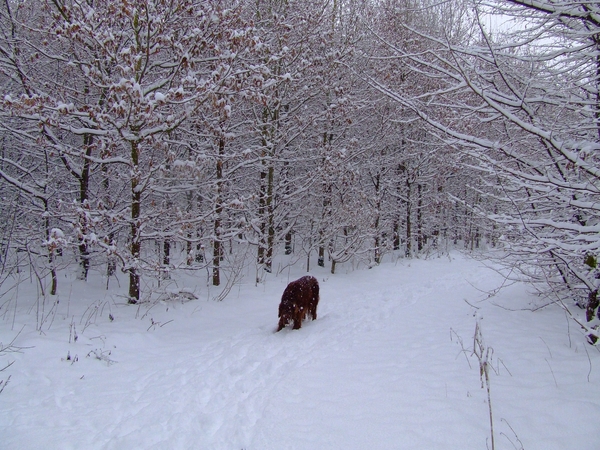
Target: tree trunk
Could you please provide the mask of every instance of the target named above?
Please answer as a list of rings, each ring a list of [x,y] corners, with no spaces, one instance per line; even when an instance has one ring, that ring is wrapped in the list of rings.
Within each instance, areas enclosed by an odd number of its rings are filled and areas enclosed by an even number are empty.
[[[221,242],[215,239],[213,242],[213,261],[212,282],[213,286],[220,286],[220,264]],[[215,226],[218,226],[218,221],[215,221]]]
[[[131,187],[132,199],[131,203],[130,250],[132,260],[129,267],[129,298],[128,303],[135,304],[139,302],[140,298],[140,277],[138,265],[139,263],[141,250],[140,231],[140,219],[141,193],[139,187],[140,183],[139,160],[139,142],[134,140],[131,144],[131,154],[132,168]]]
[[[416,211],[417,219],[417,248],[419,253],[423,251],[424,246],[426,242],[426,238],[423,231],[423,192],[423,188],[422,184],[418,183],[417,186],[417,213]]]
[[[325,266],[324,261],[325,249],[323,244],[321,244],[318,249],[318,266],[323,267]],[[322,239],[320,239],[321,241],[322,243]]]
[[[169,266],[170,262],[170,256],[171,244],[169,240],[165,239],[163,243],[163,265],[165,266]]]
[[[51,284],[50,295],[57,295],[57,274],[54,261],[55,259],[55,253],[54,249],[50,246],[48,250],[48,262],[50,267],[51,279]],[[48,240],[51,236],[50,222],[47,214],[44,220],[46,236]],[[49,210],[48,201],[44,199],[44,208],[47,213]]]
[[[274,127],[276,127],[279,116],[277,109],[271,114],[266,106],[263,111],[262,147],[262,151],[260,179],[261,183],[259,195],[259,206],[258,213],[261,220],[257,259],[258,264],[262,266],[265,271],[271,272],[275,233],[274,226],[274,206],[273,202],[274,184],[274,169],[272,160],[270,159],[273,155],[272,142],[275,132]]]
[[[293,250],[292,243],[292,234],[291,230],[287,232],[285,236],[285,253],[286,255],[290,255],[291,254]]]
[[[260,222],[257,255],[257,261],[260,266],[264,266],[265,262],[266,240],[266,228],[267,228],[265,215],[266,207],[266,190],[265,181],[267,177],[267,172],[264,167],[265,163],[263,159],[262,163],[263,167],[260,173],[260,184],[259,201],[258,214],[260,218]]]
[[[260,174],[261,182],[261,187],[259,201],[259,208],[258,213],[261,218],[260,229],[260,233],[258,247],[258,264],[262,266],[266,272],[271,272],[275,233],[274,224],[273,193],[274,173],[274,169],[270,163],[267,167],[263,159],[263,169]]]
[[[274,250],[275,231],[274,226],[274,206],[273,201],[274,179],[274,167],[270,164],[268,171],[267,200],[266,207],[267,205],[267,228],[268,232],[267,237],[267,244],[266,255],[265,268],[269,274],[272,270],[272,261]]]
[[[187,235],[186,248],[186,265],[191,265],[192,260],[191,256],[192,250],[192,243],[191,241],[192,237],[192,233],[188,231]]]
[[[392,228],[393,234],[393,250],[399,250],[400,248],[400,220],[397,218],[395,218],[393,224]]]
[[[56,295],[57,291],[57,274],[55,266],[55,261],[54,248],[49,245],[48,252],[48,260],[51,276],[51,286],[50,295]],[[50,212],[47,194],[47,185],[44,188],[44,196],[42,200],[44,208],[44,220],[45,236],[46,240],[49,240],[51,235]],[[45,166],[46,174],[49,174],[50,169],[48,157],[48,153],[44,152],[45,160]]]
[[[412,213],[411,196],[412,184],[407,170],[406,173],[406,238],[405,257],[412,257]]]
[[[595,317],[593,317],[597,315],[600,320],[600,310],[597,309],[600,305],[600,301],[598,298],[598,289],[589,292],[588,296],[588,300],[586,308],[586,318],[587,322],[591,322]],[[594,334],[589,334],[588,338],[591,344],[596,344],[598,339]]]
[[[203,263],[205,259],[204,251],[204,247],[201,241],[202,236],[203,232],[202,233],[202,228],[195,230],[196,238],[197,240],[195,254],[195,262],[199,263]],[[196,198],[197,198],[197,204],[198,210],[202,210],[202,198],[199,194]]]
[[[216,168],[216,192],[214,216],[213,243],[213,271],[212,282],[214,286],[220,286],[220,264],[222,252],[221,231],[221,217],[223,209],[222,198],[223,168],[223,161],[225,142],[223,138],[220,138]]]
[[[324,190],[323,207],[322,218],[319,233],[318,261],[318,265],[321,267],[325,267],[325,232],[326,222],[328,217],[331,213],[331,199],[332,187],[329,183]]]
[[[595,112],[596,124],[599,142],[600,140],[600,37],[596,33],[593,38],[595,46],[595,50],[596,56],[595,55],[596,71],[596,79],[595,77],[596,85],[596,99]]]
[[[88,202],[89,196],[90,168],[90,164],[89,157],[91,156],[93,140],[93,136],[89,134],[84,134],[83,143],[85,150],[85,155],[81,175],[79,179],[80,189],[80,204],[83,211],[89,208]],[[82,212],[81,222],[82,230],[81,229],[82,234],[79,245],[81,271],[80,278],[83,280],[87,280],[89,269],[89,249],[86,241],[86,237],[89,227],[87,216]]]
[[[380,219],[381,221],[380,212],[381,207],[380,186],[380,173],[377,173],[374,183],[375,188],[376,206],[374,226],[374,260],[375,264],[380,264],[381,253],[380,244],[381,246],[380,237]]]

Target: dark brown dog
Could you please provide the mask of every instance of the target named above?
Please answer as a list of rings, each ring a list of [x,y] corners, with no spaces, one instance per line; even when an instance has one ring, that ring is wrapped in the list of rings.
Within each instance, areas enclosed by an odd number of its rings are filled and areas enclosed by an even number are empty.
[[[281,302],[279,306],[279,323],[277,331],[281,331],[289,322],[294,321],[293,329],[300,329],[302,320],[306,319],[309,314],[312,316],[312,320],[316,320],[317,316],[317,307],[319,300],[319,285],[317,279],[311,276],[305,276],[295,281],[290,282],[284,291]]]

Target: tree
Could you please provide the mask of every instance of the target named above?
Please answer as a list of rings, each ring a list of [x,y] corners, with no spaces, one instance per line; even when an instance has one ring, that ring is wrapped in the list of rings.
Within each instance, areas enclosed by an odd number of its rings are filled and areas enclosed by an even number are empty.
[[[599,103],[600,64],[598,5],[585,2],[511,0],[507,2],[476,2],[472,11],[476,27],[460,40],[449,39],[452,33],[433,35],[406,27],[413,34],[428,41],[429,52],[411,53],[389,41],[388,48],[412,69],[439,81],[434,86],[412,95],[400,89],[388,89],[382,81],[372,80],[374,86],[404,106],[411,109],[436,130],[440,139],[462,151],[464,155],[477,159],[481,180],[479,196],[486,201],[471,205],[472,210],[504,227],[504,242],[513,267],[517,267],[549,297],[564,307],[588,332],[592,341],[597,339],[595,316],[598,310],[598,271],[596,263],[600,246],[597,233],[598,217],[597,207],[600,169],[597,154],[600,142]],[[512,31],[487,31],[483,14],[498,14],[518,22]],[[587,310],[581,319],[566,306],[565,299],[573,299]]]
[[[332,72],[332,59],[325,56],[324,52],[333,51],[326,45],[331,43],[331,20],[336,3],[326,0],[309,4],[298,1],[269,0],[257,2],[253,12],[264,48],[258,56],[264,71],[262,79],[256,80],[262,87],[253,109],[253,123],[257,140],[253,148],[257,155],[258,167],[257,203],[251,220],[256,236],[258,270],[272,271],[272,261],[278,244],[285,239],[288,253],[292,250],[291,241],[292,232],[301,230],[299,208],[308,205],[307,194],[315,179],[315,166],[319,164],[313,150],[319,141],[315,142],[311,130],[324,112],[314,110],[325,71]]]
[[[87,244],[93,233],[90,216],[110,216],[108,222],[117,221],[120,225],[103,238],[93,240],[119,255],[129,276],[129,301],[134,304],[140,300],[140,276],[143,265],[142,241],[157,237],[151,230],[161,212],[157,206],[167,204],[151,201],[161,179],[157,175],[173,162],[181,148],[171,144],[170,136],[190,120],[232,76],[231,62],[251,29],[239,20],[239,11],[223,2],[213,6],[188,0],[147,2],[118,0],[102,2],[72,0],[63,2],[25,2],[29,8],[48,17],[47,25],[39,30],[18,21],[18,27],[28,33],[23,42],[28,57],[7,59],[6,76],[13,80],[22,80],[22,93],[16,98],[5,98],[6,114],[36,124],[41,130],[27,136],[33,144],[41,134],[45,151],[54,153],[80,185],[77,216],[73,218],[83,259],[86,260]],[[106,202],[88,197],[92,171],[99,168],[111,190],[127,187],[130,197],[128,201],[119,196],[108,211]],[[31,63],[26,67],[32,71],[26,73],[19,62],[38,59],[43,61],[66,81],[58,88],[52,78],[55,74],[40,72]],[[124,225],[128,228],[127,251],[113,245],[112,239]],[[15,16],[8,13],[11,27],[17,27]],[[120,166],[126,170],[107,170],[110,164]],[[30,79],[36,83],[34,89],[27,87]],[[172,235],[178,223],[165,232]],[[5,33],[7,43],[12,44],[11,38]],[[244,46],[251,50],[251,40]],[[4,53],[11,56],[9,46]],[[8,133],[18,133],[13,127]]]
[[[233,284],[253,249],[257,282],[272,269],[278,250],[290,255],[290,265],[316,254],[320,266],[331,260],[331,270],[350,260],[372,266],[393,250],[399,256],[418,257],[452,239],[475,249],[485,232],[474,218],[481,204],[502,204],[489,176],[464,188],[474,169],[465,176],[457,170],[459,140],[439,123],[460,123],[461,133],[479,125],[486,110],[477,110],[477,97],[460,79],[464,67],[476,78],[487,60],[474,64],[481,53],[457,44],[471,38],[454,8],[461,2],[329,0],[310,2],[279,0],[200,2],[193,0],[64,0],[24,1],[3,3],[0,27],[0,81],[7,94],[0,102],[0,181],[3,191],[0,206],[10,213],[0,218],[4,246],[17,265],[17,248],[25,248],[41,278],[50,280],[50,293],[56,293],[59,268],[76,262],[83,280],[91,268],[102,265],[110,277],[118,262],[129,277],[128,302],[139,303],[152,280],[173,270],[206,268],[213,285]],[[484,121],[489,133],[527,142],[527,134],[497,119]],[[26,219],[17,224],[10,202],[18,198],[32,206],[20,212]],[[458,26],[445,35],[437,24],[453,22]],[[462,62],[457,72],[449,61],[453,54]],[[502,155],[496,150],[487,157],[499,159]],[[176,250],[185,248],[185,256],[178,259]],[[465,102],[454,111],[446,106]]]
[[[23,214],[26,219],[17,224],[13,218],[11,226],[10,216],[5,216],[10,232],[9,238],[2,243],[7,247],[5,256],[9,254],[9,247],[27,249],[34,272],[38,274],[36,265],[39,261],[38,255],[45,254],[46,263],[41,266],[47,268],[51,277],[50,295],[55,295],[58,289],[56,259],[65,242],[63,231],[55,227],[60,216],[59,209],[62,200],[60,192],[69,188],[60,180],[60,172],[56,169],[57,157],[52,147],[52,137],[48,131],[47,121],[40,117],[40,104],[45,95],[43,86],[47,81],[36,77],[35,65],[40,63],[38,54],[27,52],[30,35],[22,23],[29,20],[39,21],[41,26],[48,25],[48,21],[32,3],[24,2],[16,5],[5,1],[2,17],[1,73],[3,86],[8,93],[4,96],[2,106],[2,118],[3,144],[0,174],[8,198],[20,199],[30,206],[33,215]],[[42,296],[46,293],[43,281],[45,277],[43,273],[38,276]],[[40,42],[32,39],[33,45]],[[42,242],[42,253],[38,246]],[[3,267],[9,262],[4,260]]]

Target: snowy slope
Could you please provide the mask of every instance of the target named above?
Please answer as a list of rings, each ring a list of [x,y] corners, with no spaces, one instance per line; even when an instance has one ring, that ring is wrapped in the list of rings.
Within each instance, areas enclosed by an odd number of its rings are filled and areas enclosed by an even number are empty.
[[[36,331],[35,297],[24,298],[25,284],[18,303],[3,301],[0,341],[5,345],[24,327],[13,344],[23,351],[0,356],[0,367],[15,361],[0,377],[12,376],[0,399],[0,448],[13,449],[180,449],[484,449],[491,444],[487,393],[481,386],[478,361],[472,354],[475,314],[479,316],[485,342],[493,351],[490,385],[497,449],[599,449],[600,379],[600,356],[558,309],[520,310],[537,301],[522,284],[509,287],[487,301],[485,292],[501,285],[500,275],[476,262],[455,254],[451,259],[402,261],[331,276],[322,268],[312,271],[322,286],[317,321],[306,322],[300,330],[285,329],[275,334],[278,302],[287,282],[303,275],[300,267],[255,286],[250,278],[222,302],[212,301],[202,278],[178,278],[177,285],[194,290],[200,299],[188,302],[172,301],[138,307],[124,305],[121,298],[102,289],[103,279],[82,282],[63,280],[61,301],[43,324],[41,333]]]

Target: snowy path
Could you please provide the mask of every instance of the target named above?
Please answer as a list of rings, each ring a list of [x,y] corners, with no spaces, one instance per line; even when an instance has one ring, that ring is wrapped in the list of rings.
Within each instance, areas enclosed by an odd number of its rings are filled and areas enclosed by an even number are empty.
[[[19,346],[36,346],[18,355],[10,386],[0,397],[1,448],[218,449],[484,449],[489,432],[488,412],[475,361],[467,362],[455,337],[459,335],[469,347],[474,327],[473,309],[462,300],[476,302],[485,296],[470,285],[489,290],[500,282],[497,275],[476,263],[459,258],[451,263],[447,260],[417,261],[332,276],[316,273],[322,286],[318,319],[297,330],[285,329],[276,334],[277,306],[287,279],[275,278],[262,287],[246,286],[222,303],[202,301],[156,307],[142,320],[134,318],[131,307],[114,310],[115,322],[100,320],[85,331],[76,344],[68,344],[68,320],[54,325],[43,338],[34,332],[23,333]],[[583,418],[600,412],[600,394],[583,404],[584,393],[599,380],[600,367],[592,372],[592,385],[586,381],[588,360],[566,345],[565,331],[551,329],[565,320],[549,312],[533,335],[517,327],[502,354],[503,321],[516,316],[486,303],[483,311],[485,335],[514,376],[503,370],[492,377],[500,431],[508,435],[499,448],[514,448],[515,437],[501,419],[508,420],[527,450],[581,448],[571,445],[573,435],[578,435],[578,443],[593,448],[595,434],[574,429]],[[565,403],[568,409],[580,408],[573,418],[560,417],[560,425],[574,430],[551,428]],[[533,350],[523,355],[537,370],[531,379],[519,358],[519,345]],[[112,366],[86,355],[93,349],[111,353]],[[506,296],[527,296],[521,288],[507,291]],[[76,362],[63,361],[68,352],[79,357]],[[570,358],[570,368],[560,366],[560,357]],[[517,324],[526,327],[527,319],[517,315]],[[161,325],[147,331],[150,318]],[[595,365],[599,355],[591,354]]]

